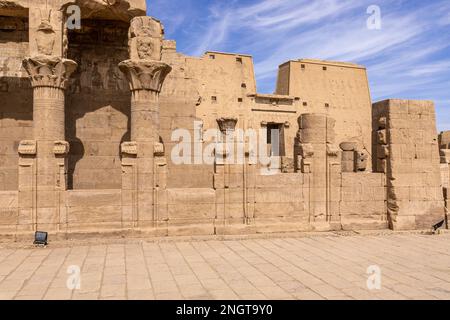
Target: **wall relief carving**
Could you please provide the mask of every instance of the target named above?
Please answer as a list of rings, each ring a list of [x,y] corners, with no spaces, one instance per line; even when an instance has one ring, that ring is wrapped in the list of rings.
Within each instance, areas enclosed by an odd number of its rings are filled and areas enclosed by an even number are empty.
[[[101,90],[105,94],[121,94],[125,91],[128,91],[128,83],[125,77],[120,71],[118,66],[119,62],[127,59],[128,55],[127,41],[128,27],[126,23],[118,22],[102,21],[101,28],[90,20],[83,21],[81,30],[69,30],[68,35],[69,44],[68,53],[68,57],[74,60],[78,63],[79,67],[71,77],[70,92],[75,93],[89,93]]]
[[[37,50],[39,54],[44,55],[52,55],[54,49],[56,38],[56,34],[52,25],[50,21],[52,9],[48,11],[48,17],[44,18],[41,17],[41,22],[37,29],[36,38]]]

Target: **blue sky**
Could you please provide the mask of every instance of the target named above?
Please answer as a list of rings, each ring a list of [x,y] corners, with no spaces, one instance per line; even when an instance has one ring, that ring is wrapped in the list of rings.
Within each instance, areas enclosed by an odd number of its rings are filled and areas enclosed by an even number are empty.
[[[290,59],[311,58],[355,62],[367,66],[373,101],[389,98],[402,98],[435,100],[439,130],[450,130],[450,0],[444,0],[310,0],[148,0],[148,14],[161,19],[166,29],[166,38],[176,40],[179,52],[199,56],[205,51],[209,50],[251,54],[254,58],[258,89],[262,93],[272,93],[275,87],[278,65]],[[371,5],[377,5],[381,10],[381,30],[371,30],[367,28],[367,8]]]

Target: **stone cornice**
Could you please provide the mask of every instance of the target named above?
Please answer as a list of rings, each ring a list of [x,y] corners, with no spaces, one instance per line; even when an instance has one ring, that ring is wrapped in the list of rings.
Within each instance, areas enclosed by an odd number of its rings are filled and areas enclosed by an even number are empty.
[[[119,65],[120,70],[124,73],[129,83],[131,91],[140,90],[149,90],[157,92],[160,92],[163,83],[167,75],[171,72],[172,68],[167,64],[160,61],[146,60],[127,60],[121,62]]]
[[[51,87],[63,89],[66,89],[68,80],[70,76],[77,68],[77,64],[75,61],[54,56],[48,56],[42,55],[33,57],[25,58],[22,63],[24,68],[27,72],[31,80],[32,87]]]

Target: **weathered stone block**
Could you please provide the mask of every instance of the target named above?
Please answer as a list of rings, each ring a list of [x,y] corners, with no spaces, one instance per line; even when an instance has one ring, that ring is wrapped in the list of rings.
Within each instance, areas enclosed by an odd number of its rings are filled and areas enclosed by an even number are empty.
[[[122,214],[122,206],[106,206],[97,206],[91,207],[87,206],[69,207],[67,209],[67,213],[70,224],[89,224],[107,222],[120,222]]]
[[[340,204],[340,215],[353,215],[357,216],[362,214],[365,215],[377,215],[382,216],[386,212],[385,201],[372,201],[350,201],[346,202],[342,201]]]
[[[80,208],[85,207],[91,207],[114,206],[121,206],[121,190],[72,190],[67,192],[67,207],[76,207]]]
[[[168,217],[170,221],[172,220],[189,219],[194,220],[213,219],[215,216],[215,203],[190,203],[186,204],[168,204]]]
[[[299,202],[303,201],[303,197],[302,190],[299,188],[294,189],[288,188],[280,188],[264,188],[263,192],[257,192],[255,195],[255,201],[261,203],[274,203],[281,202],[279,203],[290,202]]]
[[[269,175],[266,176],[260,175],[256,175],[256,188],[264,188],[283,187],[290,186],[294,188],[300,187],[303,183],[303,175],[298,173],[293,173],[289,174]]]

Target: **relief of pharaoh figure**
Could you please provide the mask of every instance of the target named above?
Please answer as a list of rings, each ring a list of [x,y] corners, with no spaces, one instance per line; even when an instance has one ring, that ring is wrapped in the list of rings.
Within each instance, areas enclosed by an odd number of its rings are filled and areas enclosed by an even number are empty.
[[[119,70],[117,67],[117,63],[114,59],[109,62],[109,66],[106,76],[107,74],[107,88],[111,90],[117,90],[122,91],[124,87],[123,86],[123,79]]]
[[[92,72],[92,87],[96,89],[104,89],[104,86],[102,76],[100,72],[99,73],[98,63],[96,62],[94,62]]]

